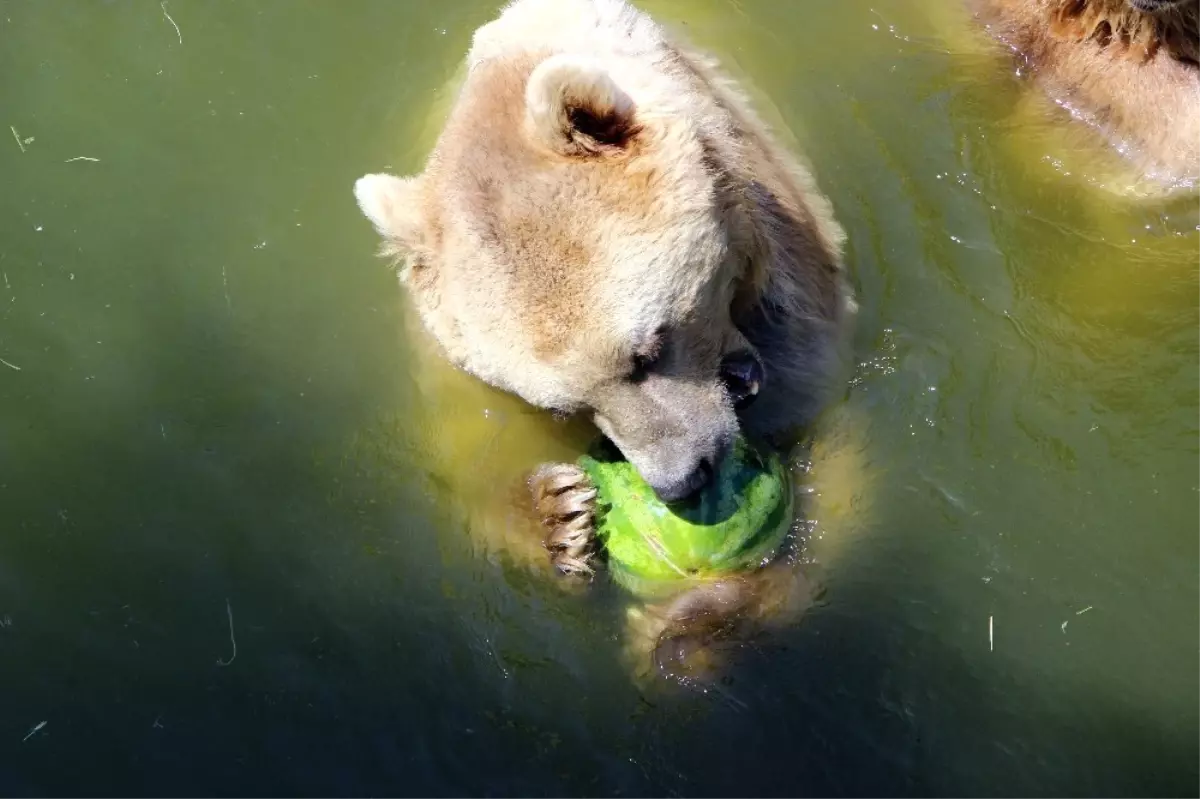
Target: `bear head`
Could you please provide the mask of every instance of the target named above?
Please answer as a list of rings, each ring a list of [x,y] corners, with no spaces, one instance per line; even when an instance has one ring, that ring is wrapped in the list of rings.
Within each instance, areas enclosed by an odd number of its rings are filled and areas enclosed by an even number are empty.
[[[477,31],[468,73],[424,172],[414,176],[366,175],[354,187],[359,206],[380,233],[386,252],[402,260],[401,275],[426,327],[455,364],[492,385],[518,395],[533,405],[566,413],[586,412],[664,501],[684,500],[710,478],[740,429],[736,410],[754,399],[767,376],[760,357],[737,323],[738,308],[760,288],[751,260],[755,234],[743,202],[747,186],[729,161],[728,117],[686,70],[672,67],[664,50],[639,14],[610,46],[580,40],[579,47],[553,48],[511,37],[506,18]]]

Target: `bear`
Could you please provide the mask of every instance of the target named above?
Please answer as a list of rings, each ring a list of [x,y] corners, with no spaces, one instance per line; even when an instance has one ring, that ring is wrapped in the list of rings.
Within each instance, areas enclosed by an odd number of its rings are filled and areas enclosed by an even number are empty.
[[[400,263],[400,276],[423,327],[454,367],[537,408],[568,416],[586,415],[665,502],[683,502],[706,485],[741,432],[784,450],[795,444],[845,383],[846,351],[857,308],[843,262],[844,234],[810,170],[769,131],[742,91],[711,56],[691,47],[624,0],[515,0],[473,35],[462,83],[423,171],[413,176],[367,174],[354,183],[358,206],[382,238],[382,253]],[[789,558],[780,557],[754,574],[696,589],[634,617],[651,620],[640,631],[655,653],[692,651],[689,641],[726,628],[734,614],[777,615],[804,609],[810,589]],[[544,464],[531,473],[534,510],[548,529],[544,543],[560,573],[587,577],[594,571],[593,493],[575,465]]]
[[[1200,0],[969,0],[971,8],[990,33],[1017,53],[1050,97],[1104,133],[1139,174],[1165,192],[1193,192],[1200,183]]]

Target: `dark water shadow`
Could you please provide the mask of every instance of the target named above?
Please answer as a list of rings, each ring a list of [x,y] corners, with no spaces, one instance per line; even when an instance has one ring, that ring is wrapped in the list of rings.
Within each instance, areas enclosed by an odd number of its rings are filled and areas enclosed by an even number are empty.
[[[314,351],[304,367],[276,357],[238,306],[188,289],[186,274],[222,271],[206,263],[168,271],[157,267],[181,257],[170,227],[143,236],[137,257],[154,276],[156,303],[137,316],[137,338],[154,344],[121,354],[121,380],[100,412],[89,412],[70,370],[26,363],[19,389],[5,387],[0,455],[6,534],[0,542],[0,677],[10,692],[5,704],[11,740],[0,747],[0,791],[16,795],[312,795],[448,791],[477,775],[515,769],[548,736],[511,709],[555,672],[550,661],[521,663],[524,641],[510,647],[471,640],[453,616],[464,607],[444,597],[437,530],[455,522],[453,511],[397,463],[385,474],[347,454],[347,443],[380,408],[375,384],[364,389],[336,380],[338,372],[364,365],[347,344]],[[548,593],[497,592],[504,575],[491,568],[489,598],[539,604]],[[389,365],[399,390],[378,393],[403,400],[404,364]],[[395,331],[399,303],[373,337]],[[551,611],[542,625],[569,625]],[[576,664],[560,679],[570,682],[581,666]]]

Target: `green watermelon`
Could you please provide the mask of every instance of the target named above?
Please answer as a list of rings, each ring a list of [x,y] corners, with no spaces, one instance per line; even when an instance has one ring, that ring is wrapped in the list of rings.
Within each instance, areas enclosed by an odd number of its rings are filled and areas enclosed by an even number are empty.
[[[597,489],[597,535],[615,579],[635,594],[651,595],[679,589],[681,581],[700,581],[759,566],[771,557],[781,545],[791,525],[792,493],[788,477],[777,455],[760,450],[740,437],[711,483],[690,501],[672,506],[663,504],[629,461],[584,455],[578,462]]]

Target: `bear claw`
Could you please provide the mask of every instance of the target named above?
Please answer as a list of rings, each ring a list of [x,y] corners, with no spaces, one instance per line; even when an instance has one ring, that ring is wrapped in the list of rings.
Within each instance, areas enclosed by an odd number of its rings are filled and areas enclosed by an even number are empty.
[[[594,553],[595,522],[594,503],[597,493],[583,469],[573,464],[548,464],[539,468],[530,479],[535,510],[547,531],[544,546],[550,551],[553,564],[561,574],[573,576],[590,576],[593,572],[590,561]]]

